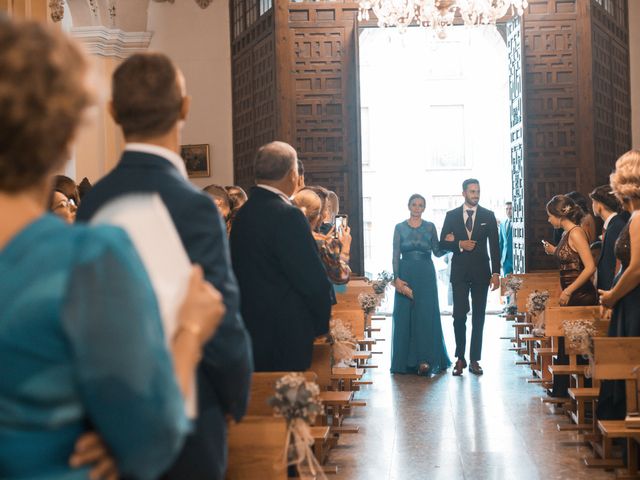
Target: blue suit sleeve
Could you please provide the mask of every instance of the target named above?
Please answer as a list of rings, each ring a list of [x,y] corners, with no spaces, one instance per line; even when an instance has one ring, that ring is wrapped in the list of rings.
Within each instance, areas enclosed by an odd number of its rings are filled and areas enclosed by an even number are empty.
[[[450,211],[446,215],[441,232],[440,237],[440,249],[447,251],[454,252],[454,254],[459,252],[458,243],[459,238],[453,241],[446,241],[445,239],[446,235],[453,232],[453,228],[451,216]]]
[[[250,337],[245,327],[239,310],[240,300],[239,288],[231,266],[226,230],[221,217],[213,201],[207,195],[199,195],[189,199],[179,217],[181,237],[191,261],[202,266],[206,279],[218,289],[223,296],[226,309],[226,314],[214,338],[205,345],[200,371],[214,390],[224,412],[233,416],[236,420],[240,420],[246,411],[248,400],[253,363]]]
[[[177,455],[189,428],[181,396],[163,334],[158,306],[149,280],[143,266],[126,234],[122,231],[109,227],[93,234],[88,233],[76,244],[77,262],[71,273],[62,310],[62,324],[72,352],[81,398],[90,423],[104,440],[115,457],[121,474],[142,479],[156,479]]]

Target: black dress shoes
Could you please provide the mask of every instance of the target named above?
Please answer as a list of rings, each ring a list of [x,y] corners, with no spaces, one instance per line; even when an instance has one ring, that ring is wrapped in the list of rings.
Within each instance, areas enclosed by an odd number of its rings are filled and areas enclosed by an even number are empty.
[[[476,375],[483,375],[483,373],[484,373],[482,368],[477,361],[472,361],[469,368],[470,372]]]
[[[463,358],[459,358],[456,362],[452,374],[454,376],[461,376],[465,367],[467,367],[467,362]]]

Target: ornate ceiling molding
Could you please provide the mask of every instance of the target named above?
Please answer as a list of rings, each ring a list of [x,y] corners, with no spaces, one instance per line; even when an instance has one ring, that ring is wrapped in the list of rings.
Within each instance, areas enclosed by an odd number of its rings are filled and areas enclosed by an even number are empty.
[[[49,0],[49,5],[50,15],[53,22],[60,22],[64,17],[65,8],[64,5],[64,0]]]
[[[207,8],[213,1],[214,0],[195,0],[198,5],[203,9]],[[153,0],[154,2],[161,3],[169,3],[173,4],[176,0]]]
[[[101,26],[88,26],[84,27],[76,27],[71,29],[70,34],[83,43],[87,49],[89,53],[102,56],[119,58],[123,59],[128,57],[133,54],[143,52],[148,49],[153,33],[151,32],[126,32],[119,29],[112,29]]]

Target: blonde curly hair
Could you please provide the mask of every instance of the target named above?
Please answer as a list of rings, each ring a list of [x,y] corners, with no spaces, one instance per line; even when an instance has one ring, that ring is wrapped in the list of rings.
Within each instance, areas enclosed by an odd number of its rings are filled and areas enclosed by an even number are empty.
[[[618,158],[615,166],[615,170],[610,176],[610,184],[612,189],[616,196],[622,200],[636,198],[640,198],[640,150],[630,150]]]
[[[88,63],[81,49],[64,33],[40,23],[14,21],[0,14],[0,191],[15,193],[35,186],[69,157],[68,147],[82,118],[82,114],[92,100],[86,81]]]

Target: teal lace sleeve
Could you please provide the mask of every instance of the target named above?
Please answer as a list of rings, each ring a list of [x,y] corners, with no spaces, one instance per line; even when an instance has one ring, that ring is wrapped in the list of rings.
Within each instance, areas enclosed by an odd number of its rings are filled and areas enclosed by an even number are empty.
[[[400,247],[401,237],[399,229],[399,225],[395,226],[393,240],[392,265],[394,278],[398,278],[399,273],[400,251]]]
[[[155,479],[168,467],[179,451],[189,428],[181,395],[175,379],[170,356],[165,343],[157,303],[146,273],[129,239],[123,231],[109,227],[86,230],[86,234],[79,237],[76,247],[76,262],[70,278],[63,309],[63,326],[72,350],[81,400],[90,423],[106,443],[115,457],[121,475],[144,479]]]
[[[441,248],[438,235],[437,230],[434,224],[430,223],[428,229],[430,237],[432,253],[437,257],[441,257],[447,253],[447,251]]]

